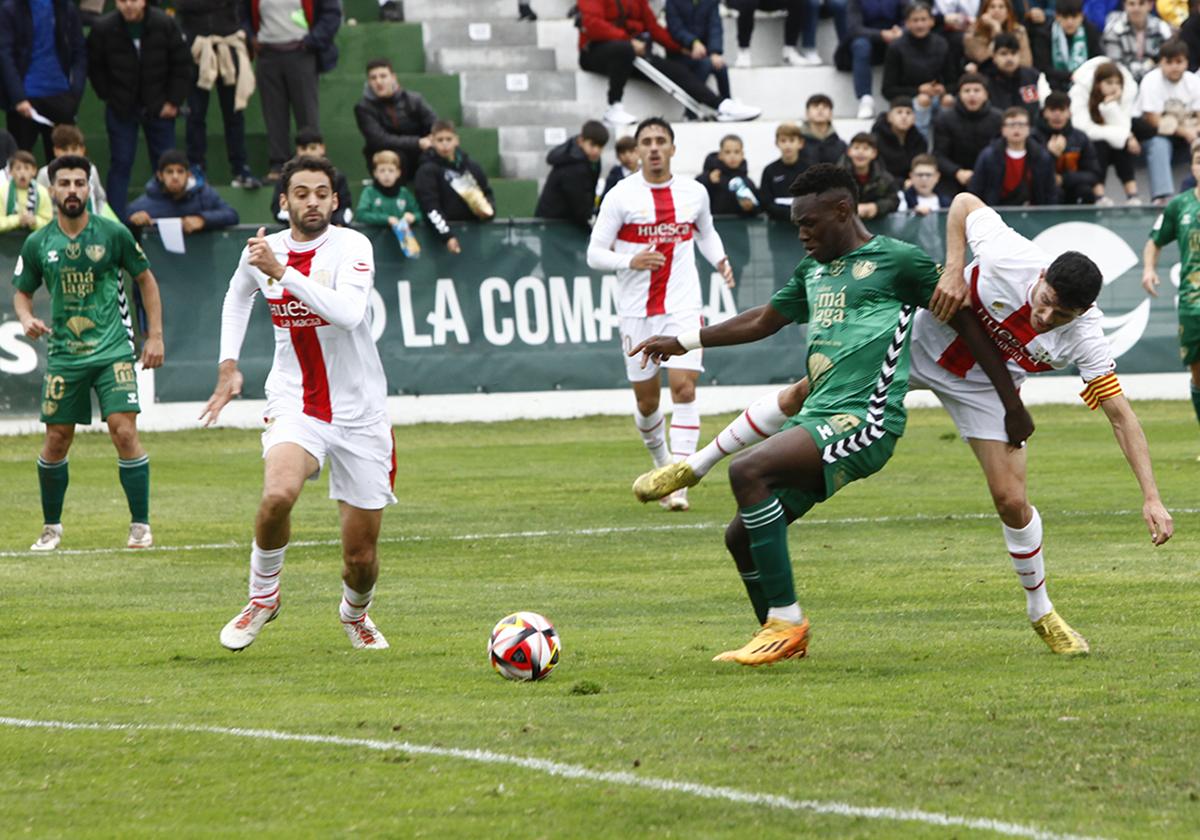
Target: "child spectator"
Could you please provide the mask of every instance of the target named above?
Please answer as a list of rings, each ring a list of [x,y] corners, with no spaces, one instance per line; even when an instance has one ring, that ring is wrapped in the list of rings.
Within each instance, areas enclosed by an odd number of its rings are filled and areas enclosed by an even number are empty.
[[[1161,47],[1171,36],[1170,26],[1159,18],[1151,16],[1151,0],[1124,0],[1123,10],[1110,15],[1104,27],[1102,41],[1104,52],[1108,57],[1129,69],[1135,81],[1140,84],[1143,78],[1154,69]]]
[[[815,31],[812,42],[805,42],[805,49],[803,53],[797,51],[795,46],[805,31],[805,18],[813,13],[810,9],[810,4],[804,0],[727,0],[726,6],[737,11],[737,27],[738,51],[735,66],[742,69],[751,67],[750,49],[755,22],[755,11],[785,11],[784,36],[781,59],[784,64],[795,66],[806,66],[819,65],[821,61],[815,50]],[[668,0],[668,6],[673,2],[690,4],[694,0]]]
[[[952,196],[966,187],[973,173],[974,166],[979,154],[1001,133],[1002,113],[990,105],[986,79],[978,73],[967,73],[960,78],[955,106],[940,112],[934,124],[934,153],[943,177],[943,191]]]
[[[1099,182],[1098,166],[1093,146],[1086,134],[1071,124],[1070,97],[1065,93],[1057,91],[1047,96],[1041,117],[1033,134],[1034,139],[1043,145],[1054,159],[1056,184],[1060,191],[1062,201],[1067,204],[1093,204],[1096,199],[1095,188]]]
[[[745,160],[743,142],[739,136],[730,134],[722,138],[718,152],[709,154],[705,159],[702,173],[695,179],[705,186],[709,196],[711,211],[714,215],[731,215],[754,216],[761,210],[757,187],[748,176],[748,167]]]
[[[1011,107],[1021,107],[1027,110],[1031,123],[1039,116],[1039,101],[1049,93],[1049,87],[1043,75],[1035,68],[1021,65],[1019,54],[1020,46],[1015,36],[1010,33],[1003,33],[995,37],[993,44],[993,62],[984,70],[989,79],[989,98],[992,106],[1001,110]]]
[[[387,225],[395,228],[402,220],[412,225],[424,218],[415,196],[402,181],[403,158],[395,151],[385,149],[375,153],[372,158],[372,181],[360,194],[354,217],[358,223],[366,225]]]
[[[949,85],[953,83],[954,69],[951,64],[949,46],[942,36],[933,32],[934,20],[931,7],[921,0],[915,0],[905,10],[905,35],[887,45],[881,89],[884,97],[890,102],[899,96],[910,97],[910,108],[914,111],[916,128],[928,139],[932,120]],[[906,164],[900,177],[907,176],[908,168]]]
[[[154,225],[159,218],[180,218],[185,235],[204,230],[214,230],[236,225],[239,220],[237,212],[220,197],[212,187],[197,181],[190,171],[188,157],[183,151],[169,150],[160,157],[154,178],[147,182],[144,193],[129,204],[128,225],[137,228]]]
[[[872,134],[877,138],[879,158],[884,168],[899,184],[906,180],[911,169],[913,158],[928,151],[928,143],[923,134],[914,128],[914,112],[911,99],[906,96],[898,96],[892,99],[888,111],[878,117],[872,127]]]
[[[857,114],[858,119],[869,119],[875,117],[875,105],[872,93],[872,79],[871,66],[882,63],[888,46],[903,35],[903,0],[849,0],[847,11],[847,36],[838,46],[835,62],[840,70],[852,70],[855,93],[859,103]]]
[[[858,213],[864,220],[879,218],[896,210],[899,205],[898,185],[878,160],[878,150],[875,138],[871,134],[863,132],[853,136],[843,159],[840,165],[852,174],[859,186]]]
[[[627,135],[618,139],[615,145],[615,150],[618,162],[612,167],[605,181],[601,198],[621,180],[638,170],[640,163],[636,148],[636,141],[632,135]]]
[[[993,44],[996,37],[1001,34],[1012,34],[1018,41],[1019,65],[1031,67],[1033,62],[1028,34],[1023,25],[1019,23],[1010,0],[981,0],[980,13],[971,32],[964,36],[964,51],[967,61],[976,65],[976,69],[980,69],[985,62],[992,58]]]
[[[1103,54],[1100,31],[1083,16],[1083,0],[1057,0],[1055,17],[1050,24],[1030,29],[1031,47],[1035,67],[1044,73],[1051,89],[1066,92],[1070,89],[1072,73],[1090,58]]]
[[[936,158],[928,154],[914,156],[908,179],[911,183],[903,192],[904,209],[920,215],[927,215],[932,212],[949,206],[951,200],[937,189],[940,179],[940,175]]]
[[[1084,131],[1092,141],[1096,154],[1099,179],[1095,192],[1099,206],[1111,206],[1114,202],[1105,196],[1104,183],[1111,163],[1123,185],[1127,204],[1139,204],[1134,171],[1134,158],[1141,154],[1141,145],[1132,130],[1132,112],[1137,93],[1137,86],[1128,70],[1105,57],[1098,57],[1088,61],[1076,71],[1070,92],[1072,120],[1075,126]]]
[[[10,180],[0,185],[0,232],[19,230],[30,232],[42,228],[53,219],[53,206],[48,190],[36,182],[37,161],[29,151],[17,150],[8,161]]]
[[[552,167],[536,206],[535,216],[539,218],[570,220],[584,230],[590,230],[590,223],[596,209],[596,187],[600,173],[600,159],[610,134],[603,124],[594,120],[583,123],[580,133],[551,150],[545,159]]]
[[[782,123],[776,128],[775,143],[780,152],[780,158],[764,167],[760,181],[759,194],[764,210],[770,218],[790,222],[790,212],[793,198],[790,192],[790,186],[800,174],[812,164],[806,149],[804,134],[795,123]]]
[[[812,164],[823,163],[838,163],[845,153],[846,144],[837,134],[832,123],[832,101],[828,95],[818,93],[810,96],[806,103],[806,119],[801,124],[801,128]]]
[[[1171,164],[1174,153],[1185,154],[1200,132],[1200,78],[1187,71],[1187,47],[1180,39],[1174,38],[1165,42],[1159,52],[1159,66],[1145,75],[1140,84],[1133,111],[1134,118],[1142,117],[1157,133],[1143,142],[1152,198],[1156,204],[1164,204],[1175,192]]]
[[[84,135],[76,125],[64,124],[53,127],[51,138],[54,158],[70,155],[88,158]],[[89,213],[100,215],[115,221],[117,217],[108,204],[105,191],[100,179],[97,167],[92,163],[89,175],[89,197],[87,206]],[[50,185],[47,165],[39,170],[37,177],[38,182],[49,191]]]
[[[1053,159],[1043,146],[1029,137],[1031,123],[1027,111],[1020,107],[1011,107],[1003,112],[1002,136],[991,143],[980,153],[968,189],[991,207],[1005,206],[1048,205],[1057,203],[1058,191],[1055,184]]]
[[[484,170],[460,149],[460,140],[453,122],[439,120],[432,128],[432,147],[423,154],[414,182],[415,192],[422,210],[438,236],[453,254],[461,254],[461,244],[449,226],[450,222],[473,221],[489,221],[495,217],[494,196]]]
[[[723,34],[719,0],[668,0],[665,8],[667,28],[672,37],[683,47],[683,52],[670,54],[669,58],[682,64],[704,84],[711,75],[715,78],[720,96],[727,99],[731,96],[728,72],[724,57]]]
[[[339,226],[349,225],[354,216],[352,196],[345,176],[339,169],[334,186],[339,201],[332,215],[332,224]],[[301,129],[295,136],[296,151],[295,158],[304,157],[326,158],[326,147],[322,135],[314,129]],[[282,182],[276,179],[270,205],[271,213],[281,222],[288,224],[287,211],[282,208],[281,201],[283,193]]]

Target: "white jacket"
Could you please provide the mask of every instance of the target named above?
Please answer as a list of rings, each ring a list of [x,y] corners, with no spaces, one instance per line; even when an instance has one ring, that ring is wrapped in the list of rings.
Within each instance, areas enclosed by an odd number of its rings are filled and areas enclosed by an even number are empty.
[[[1138,92],[1138,86],[1129,70],[1106,56],[1100,56],[1088,60],[1072,73],[1072,85],[1069,92],[1071,103],[1071,115],[1073,126],[1083,131],[1093,142],[1102,140],[1115,149],[1124,147],[1130,135],[1133,106]],[[1105,123],[1099,124],[1093,121],[1089,108],[1089,101],[1093,86],[1093,79],[1097,68],[1104,63],[1115,63],[1121,71],[1124,83],[1120,101],[1101,103],[1100,111]]]

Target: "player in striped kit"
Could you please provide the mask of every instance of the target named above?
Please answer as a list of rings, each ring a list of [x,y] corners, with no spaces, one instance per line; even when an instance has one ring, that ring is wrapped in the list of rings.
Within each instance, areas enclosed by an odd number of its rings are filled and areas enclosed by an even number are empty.
[[[374,272],[373,249],[368,239],[358,232],[329,225],[337,204],[334,167],[324,159],[304,157],[286,164],[282,173],[281,209],[287,210],[291,229],[267,236],[262,228],[249,240],[233,276],[223,305],[218,382],[200,418],[207,425],[216,421],[223,407],[241,392],[243,379],[236,365],[256,294],[261,293],[270,309],[276,348],[267,383],[266,429],[263,434],[264,491],[257,515],[250,562],[250,601],[220,632],[221,645],[236,652],[248,646],[280,610],[279,579],[290,534],[290,513],[305,483],[316,479],[327,457],[330,463],[330,497],[339,501],[343,555],[343,595],[338,615],[354,649],[380,650],[389,646],[368,615],[378,573],[377,543],[384,507],[397,501],[392,493],[395,470],[394,443],[386,411],[386,379],[367,319]]]
[[[692,179],[676,180],[671,173],[671,159],[675,152],[673,128],[664,120],[655,116],[639,124],[634,135],[641,164],[640,172],[621,181],[605,196],[592,231],[587,254],[589,268],[615,272],[618,280],[618,311],[623,351],[657,333],[698,329],[702,324],[702,298],[695,253],[696,246],[732,287],[734,275],[720,238],[714,229],[707,191]],[[703,368],[701,351],[697,349],[665,362],[673,405],[669,438],[665,431],[665,419],[660,409],[660,365],[656,362],[641,367],[635,359],[625,358],[626,375],[632,386],[636,400],[635,423],[657,467],[694,454],[699,436],[700,416],[696,400],[696,383]],[[686,487],[660,499],[668,510],[688,510]]]

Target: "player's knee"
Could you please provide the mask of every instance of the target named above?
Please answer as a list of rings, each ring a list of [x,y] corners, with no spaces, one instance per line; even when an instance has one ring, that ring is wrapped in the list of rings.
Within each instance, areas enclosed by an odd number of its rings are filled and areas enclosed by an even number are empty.
[[[724,536],[726,549],[736,558],[748,549],[748,535],[740,517],[735,517],[726,527]]]
[[[672,386],[671,390],[673,404],[694,402],[696,397],[696,387],[694,382],[689,380]]]
[[[731,487],[736,492],[753,484],[761,478],[760,472],[755,464],[756,460],[751,452],[733,460],[729,466],[728,474]]]
[[[260,504],[260,516],[267,521],[272,522],[277,521],[289,515],[291,510],[295,503],[297,495],[285,489],[273,489],[265,489]]]
[[[353,569],[357,570],[370,568],[374,565],[376,558],[376,551],[374,546],[368,545],[361,546],[350,546],[346,547],[343,554],[345,566],[349,569]]]
[[[1021,527],[1028,504],[1025,494],[1016,490],[993,492],[993,501],[998,514],[1003,521],[1011,527]]]

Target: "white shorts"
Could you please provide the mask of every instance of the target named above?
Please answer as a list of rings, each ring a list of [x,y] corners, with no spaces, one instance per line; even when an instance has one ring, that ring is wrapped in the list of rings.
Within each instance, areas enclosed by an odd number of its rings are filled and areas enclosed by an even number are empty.
[[[629,351],[644,340],[656,335],[667,335],[674,336],[703,326],[703,320],[699,310],[643,317],[623,316],[619,318],[619,329],[627,379],[631,382],[639,382],[654,378],[659,372],[660,365],[650,361],[642,368],[642,356],[629,357]],[[660,367],[699,371],[704,371],[701,347],[681,355],[670,357]]]
[[[385,419],[374,424],[360,427],[337,426],[305,415],[290,414],[270,419],[262,435],[263,458],[274,445],[294,442],[318,460],[318,468],[307,480],[314,481],[318,478],[327,456],[330,463],[330,498],[364,510],[378,510],[397,501],[393,493],[396,466],[394,444],[390,423]]]
[[[963,440],[970,439],[1008,441],[1004,423],[1005,411],[998,395],[990,382],[981,383],[972,379],[962,379],[934,363],[932,367],[918,362],[918,357],[914,355],[909,384],[910,390],[931,390],[939,400],[950,416]]]

